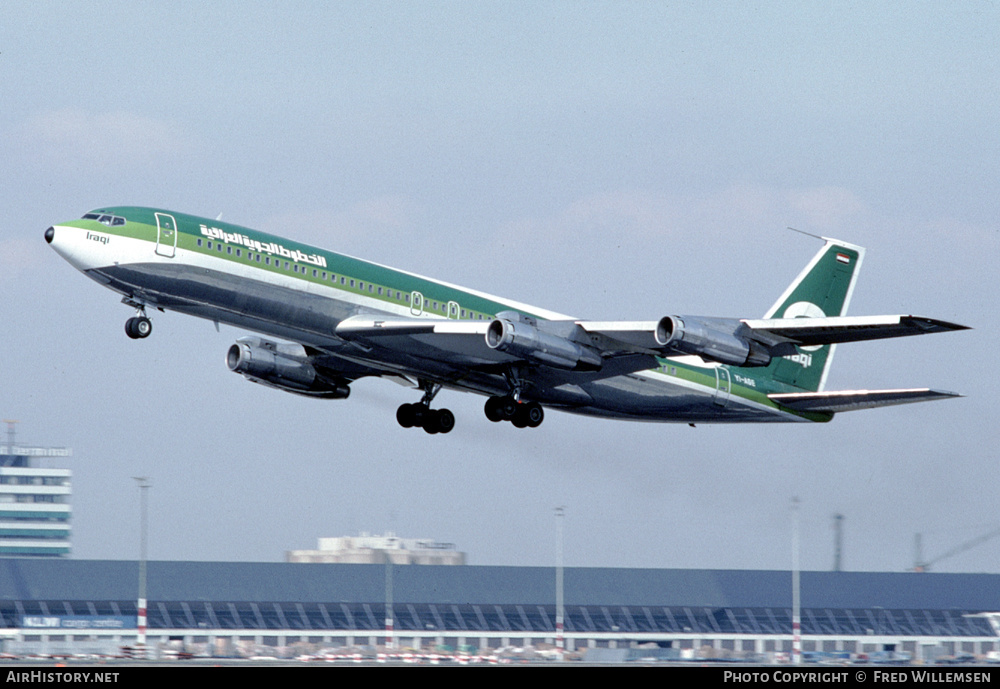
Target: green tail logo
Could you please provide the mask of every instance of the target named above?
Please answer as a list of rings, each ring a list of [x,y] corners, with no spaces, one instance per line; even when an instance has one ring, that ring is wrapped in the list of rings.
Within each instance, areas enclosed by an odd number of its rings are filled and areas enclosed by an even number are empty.
[[[799,318],[832,317],[845,315],[855,286],[865,251],[862,247],[837,240],[824,238],[826,243],[766,314],[764,318]],[[776,359],[765,369],[767,375],[778,381],[809,391],[823,391],[836,345],[797,347],[797,353]]]

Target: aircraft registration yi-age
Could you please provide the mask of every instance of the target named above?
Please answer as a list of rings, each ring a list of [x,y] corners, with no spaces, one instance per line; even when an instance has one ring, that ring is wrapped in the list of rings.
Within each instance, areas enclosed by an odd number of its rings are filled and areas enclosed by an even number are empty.
[[[46,229],[45,239],[59,254],[93,280],[123,295],[122,301],[137,311],[124,326],[129,338],[147,338],[153,329],[146,308],[176,311],[254,331],[267,337],[242,337],[227,350],[227,367],[257,383],[315,398],[348,398],[352,381],[376,375],[422,390],[422,399],[397,408],[399,424],[445,434],[454,428],[455,416],[447,409],[431,409],[431,402],[443,387],[486,395],[485,414],[492,421],[508,421],[520,428],[540,425],[546,408],[608,418],[672,422],[734,422],[829,421],[836,412],[953,397],[957,394],[929,389],[824,391],[835,344],[964,329],[956,324],[912,315],[845,317],[864,256],[864,248],[830,238],[761,320],[671,315],[652,321],[592,321],[582,320],[215,220],[144,207],[108,207]]]

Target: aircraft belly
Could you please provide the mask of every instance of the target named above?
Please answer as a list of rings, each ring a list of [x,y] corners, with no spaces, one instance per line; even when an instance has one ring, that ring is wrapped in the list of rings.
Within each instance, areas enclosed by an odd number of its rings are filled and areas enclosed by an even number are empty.
[[[94,277],[117,291],[154,306],[254,330],[263,333],[317,346],[340,343],[339,339],[333,336],[333,330],[339,321],[355,313],[358,307],[331,298],[201,267],[169,262],[151,262],[105,267],[92,272]]]
[[[384,338],[382,342],[346,343],[332,333],[340,321],[362,311],[375,314],[377,310],[326,296],[212,269],[170,261],[116,265],[88,271],[91,277],[122,293],[155,306],[322,348],[337,357],[380,370],[436,381],[447,386],[488,395],[503,395],[508,391],[503,376],[473,367],[495,364],[471,351],[452,351],[435,346],[430,338],[404,336]],[[524,398],[576,413],[602,417],[652,421],[696,422],[783,421],[796,418],[729,400],[725,406],[717,403],[715,389],[704,386],[675,384],[660,376],[629,374],[596,379],[581,374],[579,383],[566,381],[565,372],[549,375],[538,373],[535,385],[526,387]]]
[[[323,295],[211,269],[172,261],[112,265],[88,271],[89,276],[115,290],[150,305],[207,319],[320,348],[334,356],[389,372],[424,378],[484,394],[504,394],[506,390],[502,376],[470,370],[470,366],[493,362],[475,357],[472,353],[451,352],[413,337],[390,337],[378,342],[347,342],[333,333],[341,320],[360,312],[378,314],[379,310]],[[565,403],[579,396],[557,393],[552,397]]]

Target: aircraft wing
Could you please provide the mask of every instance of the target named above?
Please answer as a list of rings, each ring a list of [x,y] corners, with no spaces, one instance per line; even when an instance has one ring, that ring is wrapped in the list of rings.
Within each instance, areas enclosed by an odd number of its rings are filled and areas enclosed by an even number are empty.
[[[615,322],[576,322],[592,337],[604,356],[640,351],[666,356],[693,354],[706,360],[739,366],[764,366],[774,357],[796,354],[796,346],[805,347],[961,330],[968,327],[948,322],[910,315],[892,316],[748,319],[714,318],[691,316],[668,316],[657,321]]]
[[[656,367],[656,352],[599,335],[589,336],[573,321],[545,321],[560,331],[558,335],[545,331],[538,341],[532,340],[532,348],[495,346],[488,344],[491,321],[390,317],[359,315],[341,321],[334,332],[346,341],[362,346],[378,346],[411,356],[438,361],[452,366],[495,371],[498,365],[524,361],[546,366],[548,381],[554,385],[571,381],[577,383],[625,374]],[[518,323],[519,332],[539,335],[532,324]]]
[[[749,337],[766,344],[788,342],[800,346],[810,346],[890,338],[968,329],[966,326],[919,316],[907,315],[885,316],[760,319],[744,319],[740,321],[750,329]]]
[[[735,335],[769,346],[785,343],[802,346],[810,346],[889,338],[968,329],[966,326],[919,316],[905,315],[888,316],[755,319],[724,319],[680,316],[675,318],[706,323],[714,330],[729,329]],[[607,322],[577,321],[589,333],[603,336],[627,346],[657,351],[662,355],[672,354],[670,343],[662,346],[655,336],[657,328],[662,321],[613,321]]]
[[[876,390],[865,390],[769,394],[768,398],[781,405],[797,411],[808,412],[840,412],[959,397],[963,396],[956,393],[924,388],[920,389]]]
[[[706,361],[742,366],[764,366],[774,357],[796,353],[795,346],[811,346],[897,337],[967,329],[959,324],[910,315],[885,316],[764,319],[727,319],[684,316],[670,316],[657,321],[542,321],[507,311],[491,321],[416,318],[361,315],[343,320],[335,332],[349,342],[367,342],[462,366],[489,365],[525,361],[573,372],[596,371],[615,360],[624,359],[611,368],[618,374],[656,366],[652,358],[695,354]]]

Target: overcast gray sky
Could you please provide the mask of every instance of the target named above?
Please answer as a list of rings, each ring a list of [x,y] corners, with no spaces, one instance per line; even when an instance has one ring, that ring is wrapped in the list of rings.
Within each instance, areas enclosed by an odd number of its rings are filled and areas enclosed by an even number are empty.
[[[149,556],[160,559],[280,560],[285,550],[314,547],[316,537],[387,531],[454,542],[474,564],[548,565],[554,561],[554,505],[566,505],[566,563],[580,566],[768,568],[790,567],[790,498],[802,498],[803,567],[828,570],[833,562],[832,514],[846,515],[844,567],[855,570],[902,570],[912,565],[914,533],[921,532],[928,559],[999,525],[995,369],[1000,228],[1000,9],[995,2],[442,3],[436,2],[79,3],[6,2],[0,27],[0,413],[19,422],[20,441],[74,447],[74,558],[137,557],[138,492],[130,476],[151,476]],[[653,319],[673,313],[760,317],[820,245],[786,226],[854,242],[869,249],[851,309],[854,314],[912,313],[965,323],[975,331],[840,347],[828,389],[928,386],[961,392],[965,399],[840,415],[827,425],[698,426],[611,422],[551,412],[541,428],[527,432],[486,421],[479,397],[445,392],[437,400],[457,413],[457,430],[443,438],[397,427],[394,409],[420,395],[384,381],[360,381],[348,401],[314,401],[253,385],[225,369],[224,352],[242,332],[177,314],[157,314],[152,338],[133,342],[122,331],[131,310],[57,256],[42,240],[46,226],[110,204],[149,205],[214,217],[590,319]],[[939,564],[940,571],[1000,572],[1000,538]]]

